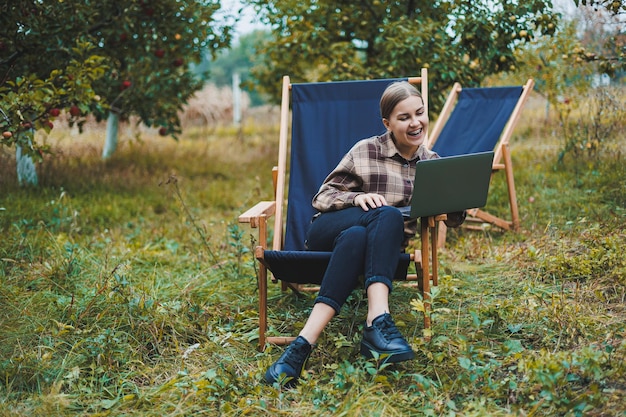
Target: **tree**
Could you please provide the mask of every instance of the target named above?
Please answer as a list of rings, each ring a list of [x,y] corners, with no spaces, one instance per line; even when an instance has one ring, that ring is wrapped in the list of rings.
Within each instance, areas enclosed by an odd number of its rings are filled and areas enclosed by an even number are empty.
[[[449,1],[401,0],[396,1],[264,0],[247,0],[247,4],[254,7],[265,23],[272,28],[273,37],[261,50],[265,60],[254,68],[253,73],[259,84],[275,97],[279,97],[280,77],[288,73],[295,82],[360,78],[373,78],[415,75],[421,66],[430,68],[431,110],[442,104],[444,93],[456,80],[468,86],[476,86],[489,74],[515,69],[516,64],[514,52],[518,46],[538,33],[547,34],[554,33],[558,20],[558,15],[551,13],[551,0],[529,0],[524,2],[455,0]]]
[[[28,154],[35,157],[46,150],[33,140],[32,129],[49,129],[61,110],[69,111],[71,123],[81,128],[87,114],[93,114],[98,121],[108,117],[127,119],[132,116],[138,116],[139,123],[159,128],[163,135],[175,135],[181,131],[178,113],[184,103],[202,84],[188,69],[188,64],[200,61],[203,51],[215,52],[229,45],[233,17],[218,14],[219,0],[129,0],[122,2],[115,0],[102,0],[95,2],[85,0],[44,2],[40,0],[13,0],[0,6],[0,107],[5,115],[0,121],[3,133],[1,145],[22,146]]]
[[[597,63],[600,71],[614,76],[617,72],[626,70],[626,33],[624,29],[624,17],[626,13],[626,1],[612,0],[574,0],[575,5],[582,11],[582,30],[587,38],[583,40],[587,47],[579,48],[574,52],[579,60]],[[596,35],[594,38],[588,35]]]
[[[622,0],[573,0],[577,7],[578,6],[583,5],[592,7],[596,9],[602,8],[605,9],[613,15],[626,14],[626,3]]]
[[[607,23],[607,11],[595,10],[589,6],[579,6],[575,13],[563,19],[555,34],[550,37],[538,36],[517,51],[518,60],[521,64],[517,72],[508,76],[516,82],[532,77],[536,80],[535,89],[546,98],[546,121],[549,121],[548,110],[553,111],[553,117],[556,121],[554,128],[562,144],[559,154],[559,162],[563,162],[565,156],[570,155],[574,158],[597,156],[620,130],[624,122],[623,102],[618,98],[619,92],[593,83],[595,77],[606,68],[607,62],[594,57],[606,56],[605,40],[617,37],[614,26]]]

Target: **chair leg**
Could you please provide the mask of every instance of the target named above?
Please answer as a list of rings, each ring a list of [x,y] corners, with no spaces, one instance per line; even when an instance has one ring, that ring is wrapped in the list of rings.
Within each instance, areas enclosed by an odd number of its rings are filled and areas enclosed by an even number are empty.
[[[424,334],[426,339],[429,339],[431,323],[430,316],[430,288],[429,251],[429,218],[421,218],[420,222],[421,228],[420,236],[421,238],[421,257],[422,263],[421,267],[422,273],[422,292],[424,308]]]
[[[508,144],[505,144],[502,148],[503,155],[505,162],[505,170],[509,200],[511,212],[511,225],[514,231],[519,231],[520,225],[517,197],[515,188],[513,170],[512,165],[512,161]]]
[[[444,223],[440,223],[438,226],[438,230],[437,237],[438,235],[437,243],[437,247],[441,249],[445,247],[445,244],[447,236],[447,227]]]
[[[259,351],[264,351],[266,343],[267,319],[267,302],[268,292],[267,273],[267,269],[262,263],[259,269],[259,281],[258,285],[259,295],[259,345],[258,347]]]
[[[438,283],[438,250],[439,228],[439,222],[433,219],[432,223],[429,226],[431,238],[431,248],[432,270],[432,285],[437,287]]]
[[[258,279],[259,301],[259,351],[263,351],[265,348],[266,342],[267,320],[268,277],[268,269],[264,259],[264,252],[266,247],[267,237],[267,219],[265,215],[261,215],[257,222],[259,230],[259,241],[262,245],[255,247],[255,256],[259,263],[259,275]]]

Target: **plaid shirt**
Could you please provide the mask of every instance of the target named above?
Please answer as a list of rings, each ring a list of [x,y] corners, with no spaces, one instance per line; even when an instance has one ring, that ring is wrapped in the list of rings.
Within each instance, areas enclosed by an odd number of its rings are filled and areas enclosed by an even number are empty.
[[[427,149],[424,145],[420,146],[411,159],[407,160],[400,155],[388,132],[384,134],[359,141],[343,158],[335,169],[329,174],[313,199],[313,207],[321,212],[338,210],[354,206],[354,199],[357,195],[365,193],[376,193],[382,195],[390,206],[402,207],[410,205],[413,188],[416,164],[418,160],[434,159],[439,157],[436,153]],[[415,235],[417,228],[416,220],[405,221],[405,233],[407,237]]]

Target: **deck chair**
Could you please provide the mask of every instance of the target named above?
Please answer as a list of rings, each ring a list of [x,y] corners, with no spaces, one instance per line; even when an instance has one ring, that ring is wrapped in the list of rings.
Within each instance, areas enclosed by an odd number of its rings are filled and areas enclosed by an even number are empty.
[[[292,84],[286,75],[283,79],[280,124],[278,165],[273,171],[275,200],[260,202],[239,216],[239,221],[258,229],[258,245],[255,249],[255,256],[258,261],[259,319],[259,349],[263,350],[267,343],[282,345],[290,343],[295,337],[283,336],[267,337],[267,297],[269,272],[273,276],[272,281],[281,281],[283,290],[304,291],[308,289],[305,284],[320,284],[331,253],[306,251],[304,245],[306,231],[315,211],[310,203],[323,181],[344,155],[358,140],[384,132],[379,111],[380,96],[389,83],[397,79]],[[447,218],[443,215],[421,219],[421,248],[411,253],[399,253],[397,270],[394,279],[413,280],[424,296],[425,308],[429,309],[428,298],[430,285],[437,285],[437,246],[429,243],[429,236],[435,238],[440,221]],[[419,83],[427,107],[427,71],[423,69],[420,76],[408,79],[412,83]],[[272,246],[268,249],[268,219],[274,215]],[[430,329],[430,315],[425,311],[424,328]],[[407,274],[411,262],[415,262],[417,274]],[[287,172],[287,149],[291,147],[289,176]],[[289,144],[290,96],[292,108],[291,117],[291,144]],[[288,194],[284,186],[289,177]],[[285,219],[285,197],[287,201]]]
[[[520,226],[519,213],[509,146],[509,142],[522,110],[534,85],[533,79],[529,79],[524,86],[480,88],[462,88],[459,83],[455,83],[436,122],[430,132],[429,147],[441,156],[449,156],[494,150],[493,173],[504,170],[507,184],[511,219],[504,219],[477,208],[469,210],[465,225],[466,228],[483,229],[478,223],[493,224],[505,230],[518,230]],[[440,246],[445,238],[445,224],[441,229]]]

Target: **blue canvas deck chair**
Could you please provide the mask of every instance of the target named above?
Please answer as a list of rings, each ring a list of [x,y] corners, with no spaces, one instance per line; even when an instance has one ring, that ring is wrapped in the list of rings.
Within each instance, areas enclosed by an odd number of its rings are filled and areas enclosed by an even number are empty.
[[[441,156],[449,156],[494,150],[493,173],[504,170],[506,177],[511,219],[504,219],[477,208],[468,211],[465,228],[481,229],[483,224],[492,224],[506,230],[518,230],[520,226],[519,216],[509,144],[514,129],[519,119],[522,110],[534,85],[534,81],[530,78],[524,86],[479,88],[462,88],[459,83],[455,83],[436,122],[430,132],[429,147]],[[442,229],[442,235],[445,231],[445,225]]]
[[[283,290],[290,288],[296,292],[308,290],[303,284],[320,284],[331,253],[306,251],[304,245],[306,231],[315,211],[311,204],[313,198],[325,178],[335,167],[343,156],[358,140],[385,132],[379,110],[379,100],[386,86],[397,79],[291,84],[289,76],[283,78],[278,164],[273,171],[275,198],[271,201],[262,201],[241,215],[238,220],[258,229],[258,245],[255,249],[255,256],[259,264],[259,348],[263,350],[267,343],[288,344],[295,337],[279,336],[267,337],[267,298],[269,271],[273,277],[273,281],[281,280]],[[423,295],[428,296],[431,281],[437,286],[437,247],[433,244],[439,221],[446,219],[444,215],[421,219],[421,249],[411,253],[399,253],[396,279],[415,280]],[[412,83],[419,84],[427,107],[427,71],[423,69],[420,76],[407,79]],[[271,248],[267,248],[268,232],[268,220],[273,215],[273,240]],[[416,274],[406,274],[411,261],[416,263]],[[429,315],[425,313],[424,328],[430,328]],[[289,141],[290,96],[291,100],[291,145]],[[286,151],[291,148],[289,165]],[[285,184],[288,177],[290,186],[286,189]],[[433,238],[429,248],[429,235]],[[427,298],[424,305],[428,308]]]

